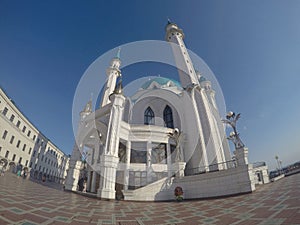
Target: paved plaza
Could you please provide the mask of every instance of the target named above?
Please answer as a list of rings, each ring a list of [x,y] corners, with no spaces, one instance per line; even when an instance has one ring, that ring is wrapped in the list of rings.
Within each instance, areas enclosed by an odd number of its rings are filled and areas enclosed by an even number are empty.
[[[6,174],[0,178],[0,224],[21,224],[25,225],[38,224],[55,224],[59,225],[72,224],[113,224],[124,225],[185,224],[189,225],[204,224],[250,224],[266,224],[275,225],[284,224],[289,225],[296,224],[300,224],[300,174],[286,177],[276,182],[261,186],[253,193],[233,197],[205,200],[199,200],[179,202],[139,202],[107,201],[89,198],[76,194],[64,191],[58,186],[53,185],[53,183],[37,183],[17,177],[13,174]]]

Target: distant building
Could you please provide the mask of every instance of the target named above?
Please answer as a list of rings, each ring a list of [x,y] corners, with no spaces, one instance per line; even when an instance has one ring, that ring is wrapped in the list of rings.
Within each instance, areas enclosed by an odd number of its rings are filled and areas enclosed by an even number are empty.
[[[265,184],[270,182],[268,168],[265,162],[257,162],[252,164],[253,168],[253,172],[254,176],[255,184]]]
[[[18,108],[12,100],[7,95],[0,87],[0,157],[1,167],[6,170],[13,172],[15,172],[19,169],[26,170],[31,177],[38,179],[44,175],[50,180],[58,182],[62,182],[66,176],[66,170],[68,169],[69,157],[62,151],[35,127]]]
[[[236,162],[232,160],[227,139],[215,99],[215,93],[210,81],[195,70],[183,40],[184,36],[183,31],[175,24],[169,22],[166,27],[166,41],[177,44],[172,46],[176,63],[180,64],[186,71],[178,70],[179,81],[161,77],[154,78],[141,85],[139,90],[130,98],[124,95],[122,89],[120,64],[121,60],[119,54],[111,60],[111,65],[105,70],[108,78],[99,108],[92,112],[92,101],[88,102],[80,114],[81,118],[78,131],[77,138],[70,161],[70,166],[66,182],[66,190],[76,191],[79,178],[85,177],[87,181],[87,191],[97,194],[98,197],[106,199],[123,198],[127,200],[157,201],[174,199],[174,189],[178,186],[182,187],[186,198],[198,198],[229,195],[255,191],[255,173],[252,169],[252,165],[248,164],[247,148],[236,149]]]

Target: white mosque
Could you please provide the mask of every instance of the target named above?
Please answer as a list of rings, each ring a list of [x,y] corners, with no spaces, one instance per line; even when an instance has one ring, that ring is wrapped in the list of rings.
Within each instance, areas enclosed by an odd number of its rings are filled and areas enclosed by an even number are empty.
[[[130,98],[123,95],[120,65],[121,61],[119,55],[111,60],[111,63],[106,72],[108,78],[99,108],[92,112],[92,104],[90,100],[80,115],[81,119],[78,130],[77,139],[71,156],[68,174],[65,186],[65,190],[77,191],[78,181],[82,176],[86,177],[86,190],[103,199],[120,199],[142,201],[160,201],[174,199],[174,189],[178,186],[182,187],[184,194],[184,198],[190,199],[232,195],[251,192],[255,190],[255,184],[260,182],[267,183],[267,168],[255,169],[248,162],[248,150],[244,145],[234,151],[234,161],[230,153],[229,147],[225,132],[224,125],[221,120],[215,98],[215,92],[209,82],[195,70],[183,40],[184,36],[183,31],[176,24],[169,22],[166,26],[166,40],[179,46],[181,51],[174,50],[175,61],[183,66],[185,70],[178,70],[179,81],[161,77],[156,77],[142,84],[140,89]],[[85,156],[83,163],[82,152]]]

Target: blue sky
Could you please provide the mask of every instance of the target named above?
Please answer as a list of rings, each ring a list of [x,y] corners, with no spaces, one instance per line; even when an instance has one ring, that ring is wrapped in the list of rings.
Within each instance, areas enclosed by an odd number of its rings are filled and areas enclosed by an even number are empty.
[[[221,85],[228,109],[242,113],[242,117],[238,126],[242,139],[249,149],[250,161],[266,161],[271,169],[276,168],[275,155],[279,156],[284,165],[300,160],[300,119],[299,91],[300,77],[300,13],[300,1],[283,1],[187,1],[118,1],[0,1],[0,84],[23,112],[41,131],[66,153],[71,153],[74,142],[72,130],[72,103],[77,84],[87,68],[97,58],[109,50],[125,43],[143,40],[164,40],[166,22],[168,17],[182,28],[186,35],[185,42],[187,47],[200,56],[212,70]],[[158,74],[169,77],[170,74],[160,67],[149,64],[132,66],[123,70],[124,82],[137,78],[141,74],[149,75]],[[105,70],[98,72],[104,74]]]

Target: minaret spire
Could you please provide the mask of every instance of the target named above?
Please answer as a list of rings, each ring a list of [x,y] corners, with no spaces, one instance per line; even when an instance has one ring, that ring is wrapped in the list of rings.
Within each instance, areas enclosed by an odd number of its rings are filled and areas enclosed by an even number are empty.
[[[106,71],[107,79],[106,86],[102,99],[100,107],[102,107],[110,103],[111,102],[109,98],[110,95],[113,94],[116,87],[116,84],[117,78],[121,76],[121,72],[120,67],[121,63],[120,56],[121,48],[118,48],[118,50],[116,56],[111,61],[110,65],[107,69]]]
[[[120,59],[121,47],[119,47],[118,50],[116,57],[116,58]]]

